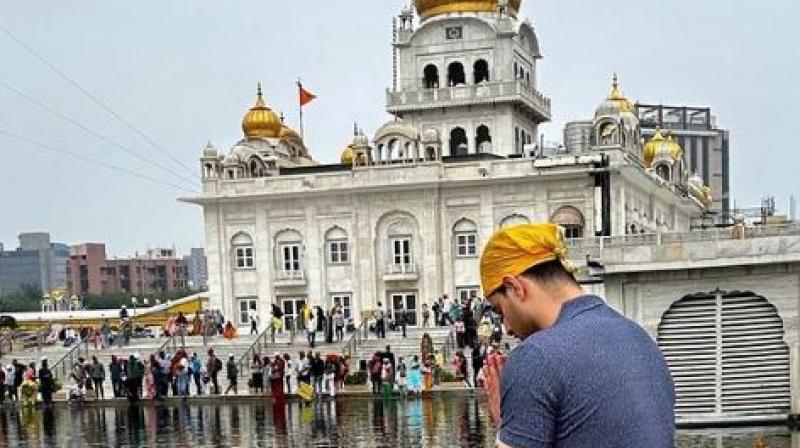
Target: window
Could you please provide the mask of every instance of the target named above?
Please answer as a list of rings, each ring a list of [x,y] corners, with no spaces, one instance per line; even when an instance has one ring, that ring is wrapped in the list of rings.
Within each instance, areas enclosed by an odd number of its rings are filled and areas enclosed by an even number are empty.
[[[348,245],[347,241],[330,241],[329,244],[329,260],[331,264],[345,264],[349,263]]]
[[[390,240],[392,261],[394,265],[410,265],[412,261],[411,246],[411,237],[392,237]]]
[[[281,251],[281,266],[283,271],[290,272],[300,271],[300,246],[296,244],[283,244],[280,249]]]
[[[345,320],[349,319],[352,315],[352,295],[349,293],[331,294],[333,304],[342,308],[343,313]]]
[[[477,84],[490,81],[489,68],[487,61],[480,59],[474,63],[473,69],[474,79],[474,83]]]
[[[240,269],[247,269],[254,267],[253,247],[236,247],[236,267]]]
[[[474,257],[476,254],[476,243],[477,235],[474,233],[461,233],[456,235],[457,255],[459,257]]]
[[[238,325],[241,326],[250,325],[250,317],[257,317],[258,302],[257,298],[253,297],[247,297],[243,298],[238,298],[239,305],[238,310]]]
[[[453,229],[454,234],[455,252],[455,256],[458,258],[465,257],[473,257],[477,256],[477,227],[473,221],[466,219],[462,219],[456,223]]]
[[[232,241],[234,256],[234,265],[236,269],[254,269],[254,251],[252,239],[248,234],[240,233],[234,237]]]
[[[464,67],[460,62],[454,62],[448,65],[448,84],[450,87],[455,86],[462,85],[466,84],[466,77]]]
[[[457,127],[452,129],[450,135],[450,156],[462,156],[468,154],[468,144],[466,131],[462,127]]]
[[[328,262],[331,264],[347,264],[350,262],[349,257],[348,236],[344,229],[337,226],[332,228],[326,233],[325,238],[327,242],[328,254]]]
[[[430,89],[439,87],[439,75],[437,66],[432,64],[428,64],[424,69],[424,81],[425,87]]]
[[[479,288],[476,286],[468,286],[466,287],[458,287],[456,290],[456,296],[457,300],[461,303],[465,303],[469,298],[478,298]]]

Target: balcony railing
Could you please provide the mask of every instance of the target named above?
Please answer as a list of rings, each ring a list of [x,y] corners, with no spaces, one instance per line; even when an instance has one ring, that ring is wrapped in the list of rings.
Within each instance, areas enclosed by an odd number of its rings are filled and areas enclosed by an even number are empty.
[[[302,286],[306,284],[306,280],[305,271],[301,270],[281,270],[276,272],[276,286]]]
[[[390,112],[399,112],[424,108],[437,108],[451,106],[467,105],[508,101],[523,101],[543,119],[549,120],[551,116],[551,101],[525,81],[517,81],[489,83],[478,85],[463,85],[451,87],[399,91],[397,92],[387,91],[387,107]]]
[[[403,281],[416,280],[418,277],[417,269],[416,265],[412,263],[400,264],[394,263],[387,265],[384,275],[384,281]]]

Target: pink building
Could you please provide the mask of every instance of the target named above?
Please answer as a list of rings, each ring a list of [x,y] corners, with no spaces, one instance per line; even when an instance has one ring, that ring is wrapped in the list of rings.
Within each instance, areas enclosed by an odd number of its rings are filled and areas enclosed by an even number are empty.
[[[71,247],[67,270],[67,288],[70,294],[82,295],[89,294],[99,294],[111,292],[120,292],[136,294],[148,294],[178,290],[187,288],[187,269],[185,261],[181,258],[176,257],[173,249],[158,249],[150,250],[144,255],[126,259],[107,259],[105,244],[87,243]]]

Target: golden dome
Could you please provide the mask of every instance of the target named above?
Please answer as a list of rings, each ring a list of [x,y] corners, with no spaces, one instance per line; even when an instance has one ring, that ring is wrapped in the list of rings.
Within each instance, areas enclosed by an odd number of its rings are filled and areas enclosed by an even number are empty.
[[[684,152],[678,142],[674,140],[673,135],[669,134],[666,139],[670,154],[675,161],[679,161],[683,159]]]
[[[247,138],[276,138],[280,135],[283,125],[281,120],[277,113],[268,107],[264,101],[261,89],[261,84],[258,85],[257,98],[255,104],[245,115],[242,122],[242,128],[244,133]]]
[[[494,12],[498,11],[500,0],[414,0],[414,4],[419,15],[423,19],[443,14],[459,12]],[[509,15],[516,16],[520,9],[522,0],[508,0],[507,12]]]
[[[341,154],[340,160],[342,165],[352,166],[354,161],[355,153],[352,145],[348,145],[345,149]]]
[[[301,137],[296,131],[289,127],[283,124],[279,134],[279,138],[284,139],[289,139],[293,140],[302,141]]]
[[[656,153],[659,148],[666,140],[661,133],[658,129],[651,139],[644,145],[643,152],[643,156],[646,167],[651,167]]]
[[[613,76],[612,90],[609,95],[608,100],[612,101],[618,107],[621,112],[633,112],[634,108],[633,104],[622,94],[619,88],[618,78],[615,72]]]

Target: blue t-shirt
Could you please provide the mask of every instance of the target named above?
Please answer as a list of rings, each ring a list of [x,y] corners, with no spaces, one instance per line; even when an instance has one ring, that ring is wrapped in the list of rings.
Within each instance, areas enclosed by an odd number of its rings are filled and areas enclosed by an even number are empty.
[[[498,436],[500,441],[512,447],[670,448],[674,448],[674,386],[666,363],[657,345],[643,329],[607,306],[600,297],[586,295],[565,303],[554,326],[536,333],[525,340],[513,351],[505,365],[502,378],[502,421]]]

